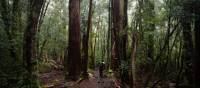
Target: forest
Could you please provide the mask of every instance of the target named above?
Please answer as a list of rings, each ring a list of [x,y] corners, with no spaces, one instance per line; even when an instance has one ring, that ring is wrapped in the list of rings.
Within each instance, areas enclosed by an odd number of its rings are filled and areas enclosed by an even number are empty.
[[[0,88],[200,88],[200,0],[0,0]]]

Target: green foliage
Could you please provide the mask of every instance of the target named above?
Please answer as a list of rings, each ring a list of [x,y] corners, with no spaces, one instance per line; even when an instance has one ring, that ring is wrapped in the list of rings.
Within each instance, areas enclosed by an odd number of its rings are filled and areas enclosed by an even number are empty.
[[[120,67],[121,72],[122,74],[127,72],[131,69],[130,62],[129,61],[125,61],[121,60]]]
[[[11,48],[10,44],[10,40],[9,42],[8,37],[5,32],[3,25],[0,24],[0,53],[1,51],[0,56],[0,87],[3,88],[19,88],[16,86],[20,86],[21,84],[21,82],[22,78],[24,69],[23,68],[22,64],[22,60],[21,60],[11,57],[10,48]],[[20,48],[19,50],[20,45],[16,44],[20,42],[16,41],[15,40],[14,38],[13,41],[16,45],[15,46],[19,49],[16,49],[16,52],[20,52]]]
[[[153,82],[160,80],[163,82],[174,81],[179,81],[181,85],[189,85],[190,87],[189,81],[184,77],[186,76],[187,62],[180,56],[184,51],[182,41],[183,37],[179,23],[179,19],[183,16],[184,3],[190,3],[197,0],[176,0],[175,0],[129,0],[128,17],[128,26],[127,31],[125,30],[121,31],[119,35],[121,38],[124,34],[128,33],[127,49],[127,61],[120,60],[119,70],[123,73],[130,71],[131,67],[132,41],[132,36],[135,32],[138,40],[137,43],[136,64],[134,65],[136,68],[136,72],[143,78],[141,78],[144,84],[146,82],[148,86],[152,86]],[[22,88],[38,88],[39,83],[38,80],[24,82],[27,74],[23,65],[22,53],[23,47],[23,35],[27,20],[27,9],[28,5],[26,0],[22,0],[22,2],[20,5],[20,11],[15,12],[22,12],[21,17],[17,17],[21,15],[13,15],[12,9],[13,5],[12,4],[14,0],[9,0],[9,11],[7,11],[10,15],[5,17],[13,18],[14,22],[7,22],[11,20],[5,20],[2,14],[3,9],[0,4],[0,88]],[[43,22],[40,27],[37,34],[37,39],[38,43],[37,50],[38,59],[35,64],[39,63],[39,72],[42,73],[47,72],[55,68],[61,68],[63,67],[56,64],[62,65],[63,63],[67,64],[67,61],[62,60],[67,53],[68,35],[68,0],[50,0],[50,3],[43,20]],[[108,15],[108,0],[94,0],[94,7],[92,25],[92,29],[90,34],[89,53],[89,64],[93,64],[91,58],[95,58],[95,64],[98,66],[100,62],[105,61],[106,64],[110,65],[112,49],[111,42],[108,38],[111,34],[108,28],[109,24],[108,23],[109,20]],[[81,34],[86,33],[88,12],[88,0],[81,0]],[[12,51],[16,54],[16,58],[12,58]],[[169,36],[168,31],[171,33],[173,29],[177,29]],[[188,13],[190,17],[194,17],[194,14]],[[112,73],[112,69],[108,69],[108,73]],[[5,24],[6,22],[11,23],[9,26]],[[149,52],[153,55],[150,58]],[[187,7],[191,7],[188,4]],[[195,18],[191,18],[191,20]]]
[[[44,62],[40,62],[38,65],[39,69],[38,69],[40,73],[44,73],[49,72],[52,70],[52,63]]]
[[[68,7],[67,6],[65,3],[67,1],[63,0],[65,1],[59,0],[61,1],[52,1],[51,0],[50,5],[46,13],[46,16],[44,18],[43,23],[37,37],[38,37],[39,43],[39,55],[41,56],[37,58],[42,59],[52,59],[57,60],[58,58],[63,59],[64,59],[65,47],[66,49],[68,37],[65,35],[69,34],[67,32],[67,26],[68,28],[67,21],[67,11],[64,9]]]

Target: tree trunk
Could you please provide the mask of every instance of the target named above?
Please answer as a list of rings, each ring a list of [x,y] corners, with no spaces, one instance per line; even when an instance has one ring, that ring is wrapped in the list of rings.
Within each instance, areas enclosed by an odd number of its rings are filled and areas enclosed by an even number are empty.
[[[185,69],[186,71],[185,73],[186,77],[190,84],[193,84],[192,67],[192,60],[194,59],[193,56],[194,55],[193,52],[193,46],[192,35],[191,18],[192,20],[191,15],[190,8],[187,7],[189,7],[189,3],[188,2],[184,2],[183,15],[180,19],[181,25],[182,25],[183,41],[183,50],[182,57],[185,63],[184,63],[186,67]]]
[[[38,88],[38,81],[37,83],[38,77],[37,66],[36,49],[36,37],[37,29],[39,18],[40,13],[43,3],[44,5],[44,0],[37,1],[33,0],[29,0],[29,11],[27,23],[28,23],[26,28],[25,30],[24,37],[23,54],[24,63],[25,69],[26,69],[28,73],[27,74],[27,79],[24,79],[26,80],[24,81],[29,83],[31,87]]]
[[[195,24],[194,28],[195,36],[195,45],[194,43],[195,47],[195,57],[193,62],[194,68],[194,84],[195,84],[194,88],[200,88],[200,69],[199,71],[200,63],[200,8],[199,10],[200,6],[200,1],[196,1],[195,10],[195,23],[193,24]]]
[[[112,62],[111,59],[112,61],[112,55],[111,54],[113,53],[109,51],[112,51],[111,43],[111,39],[112,31],[111,32],[112,28],[112,11],[111,13],[112,6],[112,2],[111,1],[113,0],[108,0],[108,19],[109,17],[108,22],[108,28],[107,41],[107,56],[109,64],[108,67],[109,69],[113,67],[111,66]]]
[[[91,57],[90,68],[94,70],[95,68],[95,56],[96,46],[96,42],[97,40],[95,35],[94,39],[95,40],[91,39]],[[93,41],[94,41],[94,42],[93,43]]]
[[[131,60],[127,58],[127,42],[128,44],[127,36],[128,22],[128,11],[127,13],[128,7],[128,0],[124,0],[124,5],[123,6],[124,8],[123,27],[122,42],[122,60],[120,60],[126,63],[131,66],[130,60],[131,62]],[[128,74],[131,72],[131,68],[129,69],[122,69],[121,73],[121,77],[122,83],[125,87],[125,85],[130,85],[130,87],[132,83],[130,77],[131,79],[131,75]]]
[[[131,65],[132,70],[131,68],[131,76],[132,74],[131,83],[132,81],[131,85],[132,83],[131,87],[132,86],[131,88],[139,88],[137,83],[137,79],[136,66],[136,57],[137,43],[137,37],[136,33],[133,33],[132,38],[132,46],[131,57],[131,61],[132,67]]]
[[[69,71],[68,76],[69,80],[78,80],[81,72],[81,61],[80,44],[80,0],[69,0],[69,35],[68,52],[68,63],[69,63],[67,67],[68,67],[68,73]]]
[[[112,51],[111,56],[111,68],[114,72],[116,69],[116,56],[115,49],[116,51],[115,46],[115,31],[113,25],[114,19],[113,15],[114,17],[114,12],[113,1],[115,0],[110,0],[111,8],[111,12],[110,10],[111,18],[110,16],[111,22],[111,53]]]
[[[123,51],[123,59],[126,60],[127,60],[127,55],[126,57],[127,51],[126,53],[127,46],[126,48],[127,44],[127,37],[128,23],[128,11],[127,13],[128,9],[128,0],[124,0],[124,6],[123,4],[124,8],[123,12],[124,10],[124,14],[123,19],[124,17],[123,22],[123,37],[122,35],[123,39],[122,45]]]
[[[123,53],[120,52],[123,52],[122,42],[123,38],[122,36],[123,34],[123,3],[125,3],[121,0],[113,0],[113,32],[115,37],[114,40],[115,41],[113,45],[114,47],[114,52],[115,56],[113,62],[114,60],[113,66],[114,64],[115,68],[114,70],[120,70],[118,69],[120,64],[120,59],[121,61],[123,57]]]
[[[88,71],[87,67],[88,69],[88,52],[89,48],[88,50],[89,43],[88,45],[90,32],[92,28],[92,6],[93,0],[89,0],[90,5],[89,3],[89,9],[88,22],[86,36],[84,33],[83,38],[83,52],[84,50],[83,55],[83,64],[82,62],[83,66],[83,76],[84,78],[88,78],[88,74],[87,69]]]

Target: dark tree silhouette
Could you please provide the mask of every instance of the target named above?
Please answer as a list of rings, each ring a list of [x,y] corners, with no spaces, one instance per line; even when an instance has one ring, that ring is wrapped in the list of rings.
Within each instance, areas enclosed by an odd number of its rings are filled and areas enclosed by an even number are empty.
[[[27,77],[26,81],[29,81],[27,82],[32,84],[30,85],[37,86],[38,75],[37,66],[36,49],[36,36],[38,25],[39,20],[40,16],[41,9],[45,2],[43,1],[45,0],[29,0],[29,6],[28,15],[27,26],[24,33],[24,37],[23,52],[23,57],[25,69],[26,69],[28,73],[27,72]]]

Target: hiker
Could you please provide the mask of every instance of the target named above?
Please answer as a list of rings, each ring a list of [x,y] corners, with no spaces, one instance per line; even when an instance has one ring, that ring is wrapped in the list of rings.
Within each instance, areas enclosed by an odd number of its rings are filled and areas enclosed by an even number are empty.
[[[99,68],[99,72],[101,79],[103,76],[103,71],[105,68],[105,62],[101,62]]]

